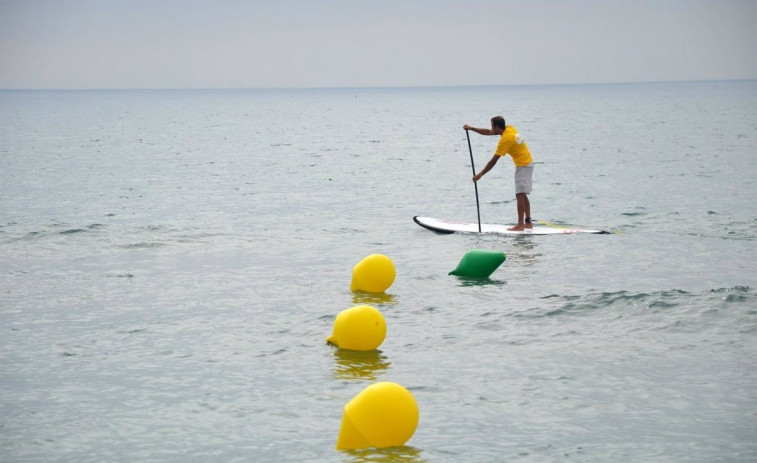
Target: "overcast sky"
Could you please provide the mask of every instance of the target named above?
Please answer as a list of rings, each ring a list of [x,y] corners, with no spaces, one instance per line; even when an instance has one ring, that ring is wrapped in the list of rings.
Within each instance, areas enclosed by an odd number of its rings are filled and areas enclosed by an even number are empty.
[[[757,79],[757,0],[399,0],[260,0],[0,0],[0,88],[223,88],[445,86],[739,79]]]

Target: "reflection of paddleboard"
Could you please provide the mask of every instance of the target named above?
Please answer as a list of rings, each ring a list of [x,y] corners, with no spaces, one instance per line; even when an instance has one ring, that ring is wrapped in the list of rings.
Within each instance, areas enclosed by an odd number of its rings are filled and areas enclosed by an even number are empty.
[[[507,229],[512,225],[485,224],[481,224],[481,233],[496,234],[519,235],[553,235],[583,233],[602,234],[610,233],[601,230],[570,228],[555,228],[534,226],[532,229],[527,229],[523,231],[511,231]],[[476,223],[470,223],[415,216],[413,220],[419,225],[435,232],[448,234],[457,232],[462,233],[479,233],[479,225]]]

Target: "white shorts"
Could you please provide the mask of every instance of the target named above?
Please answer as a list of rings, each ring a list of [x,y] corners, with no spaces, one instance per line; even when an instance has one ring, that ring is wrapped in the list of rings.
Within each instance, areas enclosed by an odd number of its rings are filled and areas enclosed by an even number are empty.
[[[521,193],[526,194],[530,194],[532,190],[532,179],[534,167],[533,162],[527,165],[522,167],[515,166],[515,172],[514,177],[515,191],[516,195]]]

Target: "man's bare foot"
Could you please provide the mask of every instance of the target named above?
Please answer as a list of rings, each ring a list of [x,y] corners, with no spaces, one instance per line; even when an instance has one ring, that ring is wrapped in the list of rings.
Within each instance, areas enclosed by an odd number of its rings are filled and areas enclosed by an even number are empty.
[[[533,229],[533,224],[531,223],[525,223],[524,226],[525,229]]]
[[[508,228],[509,231],[523,231],[525,228],[524,224],[518,224],[518,225]]]

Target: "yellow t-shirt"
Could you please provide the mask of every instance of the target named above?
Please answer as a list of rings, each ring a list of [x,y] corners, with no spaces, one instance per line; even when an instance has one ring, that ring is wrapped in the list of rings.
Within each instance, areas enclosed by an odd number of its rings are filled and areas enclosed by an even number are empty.
[[[498,143],[495,155],[503,156],[510,154],[516,166],[521,167],[525,166],[533,162],[532,156],[524,139],[513,126],[507,125]]]

